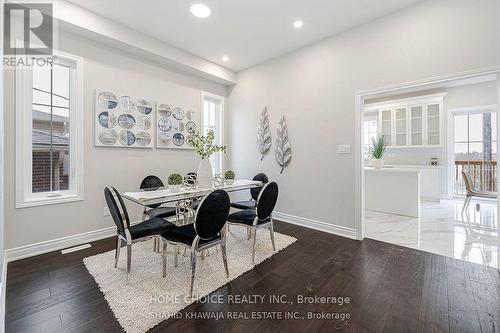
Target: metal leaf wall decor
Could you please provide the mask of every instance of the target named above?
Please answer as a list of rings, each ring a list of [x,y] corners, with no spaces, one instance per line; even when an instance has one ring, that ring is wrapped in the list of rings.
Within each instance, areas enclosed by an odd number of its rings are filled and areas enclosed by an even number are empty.
[[[279,122],[277,130],[277,137],[275,143],[275,156],[276,160],[281,167],[281,174],[286,166],[287,167],[291,160],[292,156],[292,151],[290,142],[288,136],[287,130],[287,126],[284,115],[282,116]]]
[[[266,106],[261,114],[258,127],[257,138],[257,143],[258,149],[261,155],[261,162],[264,156],[270,149],[272,142],[269,122],[268,111]]]

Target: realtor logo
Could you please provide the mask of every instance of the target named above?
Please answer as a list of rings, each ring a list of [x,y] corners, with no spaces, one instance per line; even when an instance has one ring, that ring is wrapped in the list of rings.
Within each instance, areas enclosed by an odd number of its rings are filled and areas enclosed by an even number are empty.
[[[53,29],[53,3],[6,3],[4,9],[4,51],[5,55],[52,55],[53,44],[54,40]]]

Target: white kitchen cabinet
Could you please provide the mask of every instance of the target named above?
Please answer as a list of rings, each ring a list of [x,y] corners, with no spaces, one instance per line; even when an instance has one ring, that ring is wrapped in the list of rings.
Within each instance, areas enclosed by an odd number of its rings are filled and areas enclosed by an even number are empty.
[[[442,117],[443,102],[445,94],[436,94],[434,95],[423,96],[367,105],[365,107],[365,111],[378,111],[379,115],[378,119],[379,134],[385,136],[388,146],[397,148],[439,146],[442,144]]]
[[[385,137],[388,146],[392,146],[393,145],[392,140],[393,137],[392,132],[393,132],[392,125],[393,124],[392,109],[388,109],[384,110],[380,110],[379,113],[379,129],[380,127],[379,133],[383,136]]]
[[[427,105],[427,112],[426,116],[427,128],[426,132],[427,138],[427,145],[432,146],[439,146],[441,143],[441,112],[442,106],[441,108],[442,103],[436,103]]]
[[[424,138],[423,134],[424,122],[424,116],[423,109],[424,109],[422,105],[416,105],[414,106],[410,106],[409,111],[410,109],[410,125],[409,129],[410,133],[410,140],[409,144],[412,146],[419,146],[423,145]]]
[[[394,112],[395,122],[395,146],[406,146],[408,141],[408,128],[407,107],[401,107],[399,108],[395,108],[393,112]]]

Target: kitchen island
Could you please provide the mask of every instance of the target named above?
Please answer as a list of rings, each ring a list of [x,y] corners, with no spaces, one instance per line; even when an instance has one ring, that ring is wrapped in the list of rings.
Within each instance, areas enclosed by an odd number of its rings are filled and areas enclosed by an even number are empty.
[[[414,168],[406,168],[392,167],[379,169],[375,169],[370,167],[365,167],[365,209],[370,210],[414,217],[420,217],[420,176],[421,170]]]

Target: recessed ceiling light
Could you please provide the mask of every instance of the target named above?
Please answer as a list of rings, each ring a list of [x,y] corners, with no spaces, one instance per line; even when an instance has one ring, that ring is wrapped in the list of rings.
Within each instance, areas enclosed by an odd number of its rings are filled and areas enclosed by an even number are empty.
[[[195,16],[199,18],[205,18],[209,16],[210,16],[211,12],[210,8],[205,5],[200,3],[195,3],[197,4],[193,4],[190,8],[191,13]]]
[[[295,20],[293,24],[294,28],[298,29],[302,28],[303,24],[303,21],[301,20]]]
[[[227,56],[223,56],[222,59],[222,61],[226,62],[229,61],[229,57]]]

